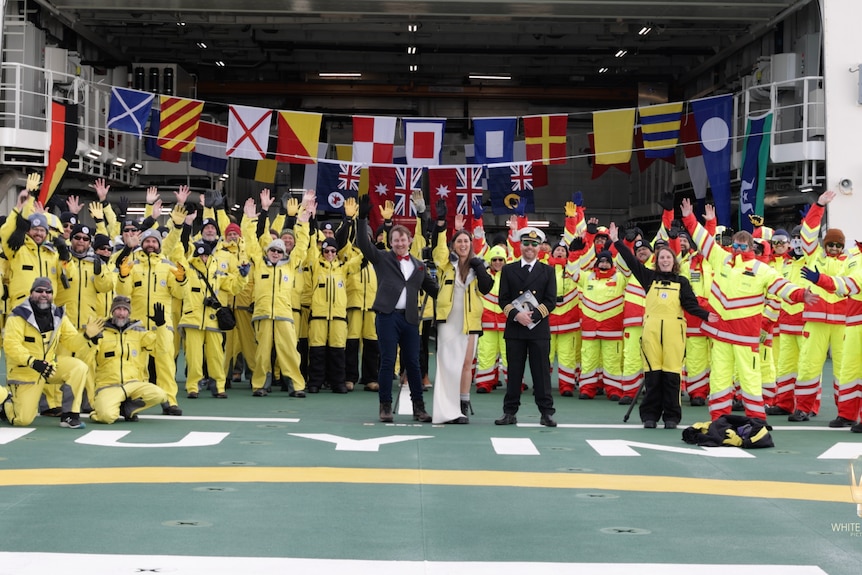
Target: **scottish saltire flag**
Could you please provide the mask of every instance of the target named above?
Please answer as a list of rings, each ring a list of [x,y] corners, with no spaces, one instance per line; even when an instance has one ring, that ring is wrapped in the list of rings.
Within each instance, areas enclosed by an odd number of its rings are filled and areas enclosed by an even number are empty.
[[[639,113],[645,157],[649,159],[672,157],[679,139],[683,102],[675,103],[640,106]]]
[[[227,172],[228,159],[226,153],[227,127],[213,123],[201,121],[199,127],[195,147],[191,154],[191,166],[211,173],[223,174]]]
[[[343,212],[346,198],[358,198],[359,185],[361,173],[361,164],[348,162],[341,162],[329,160],[319,160],[317,170],[317,185],[316,190],[318,207],[324,211],[335,212]]]
[[[717,224],[732,227],[731,218],[731,198],[730,181],[733,101],[731,94],[691,101],[707,174],[709,180],[716,212]]]
[[[426,166],[439,165],[441,161],[443,138],[445,129],[446,119],[442,118],[402,118],[404,133],[406,164],[412,166]]]
[[[742,165],[740,182],[739,217],[740,221],[738,229],[752,232],[754,228],[748,216],[755,214],[763,216],[766,173],[770,150],[770,137],[773,117],[771,112],[761,116],[748,118],[746,124],[746,132],[742,155]]]
[[[612,165],[628,163],[631,161],[635,119],[635,108],[627,109],[593,112],[594,144],[595,163],[601,165]]]
[[[500,117],[496,118],[473,118],[474,138],[474,164],[509,163],[513,161],[514,153],[514,141],[517,124],[517,117]]]
[[[151,93],[116,87],[112,87],[107,122],[107,128],[132,134],[139,138],[143,136],[144,128],[150,113],[155,95]]]
[[[510,215],[516,213],[516,208],[523,208],[525,213],[534,212],[535,208],[533,189],[532,162],[497,164],[488,165],[488,186],[492,207],[492,212],[496,215]]]

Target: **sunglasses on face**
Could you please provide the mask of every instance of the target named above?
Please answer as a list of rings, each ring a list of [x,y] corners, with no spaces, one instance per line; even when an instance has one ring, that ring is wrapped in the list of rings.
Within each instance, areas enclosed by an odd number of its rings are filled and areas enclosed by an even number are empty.
[[[770,243],[774,246],[779,246],[784,245],[788,243],[787,241],[779,240],[775,240],[777,241],[773,241]]]
[[[73,236],[74,241],[75,240],[84,241],[90,241],[90,237],[85,235],[75,235],[77,236]]]
[[[66,223],[64,223],[63,226],[65,228],[69,228],[73,227],[73,224],[68,222]]]
[[[37,288],[32,291],[35,293],[41,294],[44,293],[53,293],[53,289],[41,288]]]
[[[503,258],[492,258],[491,261],[494,262],[503,262],[506,260]]]
[[[284,253],[282,250],[273,248],[268,250],[270,251],[270,252],[282,254]]]
[[[324,249],[323,252],[325,254],[329,253],[333,254],[337,253],[337,250],[335,249]]]
[[[747,251],[749,247],[747,243],[737,243],[735,242],[731,244],[732,249],[742,251]]]
[[[123,231],[123,233],[130,233],[138,231],[136,228],[124,228]]]
[[[539,246],[539,242],[538,241],[528,240],[522,240],[521,243],[524,246],[531,247],[529,246],[535,247]]]
[[[834,242],[830,242],[826,244],[827,247],[834,248],[838,248],[843,249],[844,245],[845,244]]]

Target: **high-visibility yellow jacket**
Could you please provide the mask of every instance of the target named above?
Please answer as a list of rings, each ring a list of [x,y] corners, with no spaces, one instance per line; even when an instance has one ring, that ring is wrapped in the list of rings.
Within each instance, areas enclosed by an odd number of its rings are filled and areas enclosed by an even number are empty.
[[[454,293],[457,270],[449,258],[449,250],[446,239],[446,230],[438,233],[438,241],[433,251],[434,261],[437,267],[437,274],[439,285],[439,290],[436,300],[436,318],[438,322],[446,322],[454,304]],[[466,277],[464,295],[464,312],[463,323],[464,333],[482,333],[482,316],[484,309],[482,294],[479,287],[480,282],[474,270],[470,269]],[[491,289],[492,283],[483,281],[483,286],[486,291]]]
[[[327,261],[323,255],[319,255],[311,261],[311,284],[312,292],[310,320],[324,319],[328,320],[337,319],[347,320],[347,293],[346,284],[348,274],[359,270],[362,258],[361,253],[356,253],[346,262],[335,259]],[[312,252],[320,254],[316,245],[311,247]]]
[[[7,384],[32,384],[37,382],[42,375],[31,367],[33,360],[56,362],[60,345],[66,351],[74,353],[79,357],[87,355],[94,345],[81,334],[66,316],[62,307],[52,306],[53,330],[42,334],[35,320],[29,298],[21,304],[13,309],[6,321],[3,348],[6,355],[7,377]]]
[[[696,252],[690,252],[683,255],[680,264],[680,275],[687,278],[699,303],[703,307],[708,307],[708,296],[711,288],[712,276],[712,268],[702,255]],[[698,317],[685,312],[687,326],[686,331],[686,336],[700,336],[704,335],[701,329],[702,320]]]
[[[704,227],[700,225],[693,214],[684,219],[684,223],[693,240],[713,269],[713,280],[708,300],[709,305],[720,318],[717,323],[704,323],[701,328],[713,338],[727,343],[746,345],[759,349],[763,313],[767,293],[773,294],[786,301],[803,301],[804,289],[787,281],[768,265],[753,258],[753,251],[750,259],[741,255],[734,255],[718,245]]]
[[[172,338],[161,338],[157,336],[158,330],[167,329],[165,325],[153,331],[147,330],[140,321],[132,321],[123,328],[119,328],[109,321],[105,325],[102,336],[97,342],[95,360],[95,389],[135,382],[146,381],[148,377],[147,363],[149,355],[162,353],[173,354]],[[160,345],[166,349],[156,349]]]
[[[601,339],[610,340],[623,338],[623,324],[624,294],[627,282],[625,276],[613,267],[607,271],[602,271],[597,269],[581,272],[576,276],[580,289],[581,321],[582,338],[587,340],[594,339]]]
[[[179,282],[172,271],[177,268],[176,264],[159,253],[146,254],[140,247],[129,256],[133,265],[131,272],[125,278],[118,272],[116,286],[116,293],[130,297],[133,310],[147,329],[152,329],[156,327],[149,318],[153,313],[153,307],[156,302],[164,305],[166,317],[171,318],[173,306],[173,298],[180,300],[184,299],[186,292],[185,288],[191,270],[186,269],[186,278]]]
[[[802,334],[805,321],[803,318],[804,302],[790,303],[782,300],[776,334],[783,333],[798,335]],[[799,285],[804,285],[801,274],[801,270],[804,265],[804,258],[795,258],[788,253],[780,256],[774,256],[770,264],[784,279]]]
[[[817,285],[828,292],[848,297],[846,307],[846,326],[857,326],[862,325],[862,252],[858,247],[854,247],[850,251],[845,267],[845,275],[833,277],[822,273]]]
[[[828,256],[818,240],[822,217],[826,209],[816,203],[811,206],[802,224],[801,236],[805,258],[805,265],[811,269],[817,269],[820,273],[832,276],[840,276],[844,274],[847,256],[842,253],[836,257]],[[832,324],[846,324],[846,298],[838,294],[829,292],[815,285],[811,290],[820,298],[813,304],[806,304],[803,313],[803,320]]]
[[[89,250],[86,254],[80,255],[72,252],[72,256],[66,267],[71,273],[67,273],[68,281],[68,287],[61,284],[58,290],[55,286],[55,305],[63,305],[70,320],[79,329],[83,328],[91,315],[97,317],[104,317],[103,312],[101,294],[112,293],[114,289],[115,276],[107,263],[102,263],[99,275],[95,274],[94,267],[94,259],[100,257]]]
[[[205,264],[200,257],[191,257],[186,268],[186,295],[183,301],[183,311],[177,327],[214,331],[219,331],[218,324],[215,314],[217,307],[205,303],[212,296],[206,284],[208,281],[220,305],[224,305],[230,296],[240,292],[247,282],[247,278],[240,276],[236,267],[230,259],[221,259],[210,256]],[[202,277],[206,277],[206,283]]]

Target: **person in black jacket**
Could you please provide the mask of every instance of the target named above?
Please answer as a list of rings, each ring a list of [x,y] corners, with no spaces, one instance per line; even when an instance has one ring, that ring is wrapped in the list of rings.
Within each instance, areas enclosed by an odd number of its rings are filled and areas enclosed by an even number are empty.
[[[379,249],[371,242],[368,223],[370,204],[367,194],[360,202],[356,242],[361,252],[374,267],[378,282],[378,288],[372,308],[376,313],[376,323],[380,354],[380,366],[378,375],[380,408],[379,415],[381,422],[392,422],[392,383],[397,350],[401,347],[401,364],[405,369],[411,393],[414,420],[431,423],[431,416],[426,412],[423,397],[422,376],[419,360],[420,343],[419,328],[419,295],[420,289],[435,298],[439,290],[437,283],[431,276],[427,266],[420,260],[410,255],[411,234],[404,226],[394,225],[390,232],[392,251]]]
[[[550,381],[550,329],[547,317],[556,305],[556,277],[553,268],[537,260],[540,243],[546,238],[542,231],[532,227],[520,229],[519,238],[522,257],[502,268],[498,302],[507,318],[504,333],[504,337],[509,365],[506,394],[504,399],[503,416],[495,421],[495,425],[508,425],[517,423],[516,414],[520,405],[521,385],[528,356],[533,383],[535,401],[541,415],[540,424],[551,428],[557,425],[552,416],[555,412]],[[532,302],[525,305],[522,301],[530,293]]]
[[[645,428],[654,428],[661,417],[667,430],[677,428],[682,416],[680,402],[680,377],[685,351],[686,321],[683,314],[683,310],[706,321],[717,321],[717,315],[700,307],[687,278],[679,275],[679,264],[672,249],[665,244],[656,248],[656,270],[647,269],[618,237],[618,229],[612,222],[609,228],[610,237],[618,251],[646,291],[643,332],[641,347],[644,364],[644,380],[645,396],[640,406],[640,416]]]

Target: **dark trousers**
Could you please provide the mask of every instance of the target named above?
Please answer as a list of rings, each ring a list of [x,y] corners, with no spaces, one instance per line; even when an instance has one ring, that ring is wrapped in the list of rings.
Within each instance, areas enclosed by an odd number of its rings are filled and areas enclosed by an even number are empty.
[[[550,339],[506,339],[505,343],[508,362],[508,378],[503,410],[507,414],[516,414],[520,406],[521,386],[528,357],[532,377],[535,402],[541,414],[551,415],[555,414],[550,377]]]
[[[379,350],[377,340],[361,339],[348,339],[346,344],[345,365],[345,380],[363,385],[377,381],[379,370]],[[360,364],[360,347],[361,349],[361,367]]]
[[[423,401],[422,377],[419,360],[420,348],[419,326],[408,323],[403,312],[396,311],[390,314],[376,313],[376,324],[380,354],[380,367],[378,379],[379,389],[379,402],[384,403],[392,403],[392,383],[395,373],[395,364],[398,346],[401,350],[401,364],[406,372],[412,401]]]
[[[642,421],[659,421],[679,423],[682,417],[680,401],[680,374],[676,373],[660,371],[649,371],[644,373],[644,383],[645,395],[639,409],[640,416]]]

